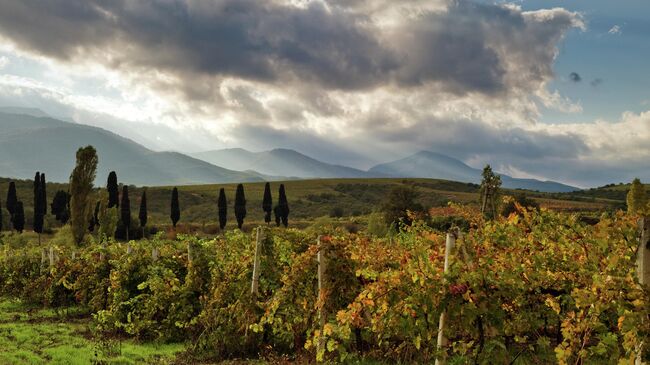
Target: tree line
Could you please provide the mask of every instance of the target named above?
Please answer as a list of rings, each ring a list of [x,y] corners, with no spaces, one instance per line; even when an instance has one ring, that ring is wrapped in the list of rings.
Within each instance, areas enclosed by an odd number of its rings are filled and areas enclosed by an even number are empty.
[[[76,154],[76,164],[71,174],[68,191],[58,189],[53,198],[50,207],[51,214],[62,224],[70,224],[73,236],[78,244],[82,242],[85,235],[89,232],[96,232],[100,239],[122,236],[128,240],[133,236],[132,228],[131,205],[128,186],[124,184],[120,195],[117,173],[113,170],[109,173],[105,190],[99,190],[97,199],[93,198],[98,159],[96,150],[91,145],[79,149]],[[262,207],[265,222],[269,225],[274,214],[276,226],[288,226],[289,207],[284,184],[279,185],[278,202],[274,207],[270,184],[266,182]],[[44,218],[47,213],[47,197],[45,173],[36,172],[33,185],[34,212],[33,221],[33,230],[40,235],[44,228]],[[18,200],[15,182],[11,181],[7,192],[6,207],[13,230],[22,233],[25,228],[25,217],[23,201]],[[237,226],[241,230],[247,213],[245,192],[243,184],[237,184],[234,202],[234,210]],[[220,230],[225,229],[228,219],[228,201],[224,188],[220,188],[217,202],[217,213]],[[169,216],[174,230],[181,217],[178,188],[174,187],[171,192]],[[138,214],[139,227],[144,238],[148,219],[147,204],[147,188],[142,191]],[[2,230],[2,205],[0,201],[0,230]]]

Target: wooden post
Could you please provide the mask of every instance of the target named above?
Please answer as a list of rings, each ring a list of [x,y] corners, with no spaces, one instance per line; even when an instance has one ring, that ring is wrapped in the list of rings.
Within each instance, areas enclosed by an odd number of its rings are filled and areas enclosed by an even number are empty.
[[[159,249],[157,248],[153,248],[152,251],[152,259],[155,263],[159,258]]]
[[[49,249],[49,265],[51,269],[54,265],[55,261],[54,251],[52,246],[50,246]]]
[[[639,236],[639,245],[637,251],[637,275],[640,285],[646,287],[650,287],[650,217],[641,217],[638,222]],[[643,342],[637,347],[637,355],[635,361],[635,365],[642,365],[646,363],[642,360],[643,347]]]
[[[321,241],[321,236],[318,236],[317,241],[319,249],[317,257],[318,265],[318,302],[320,303],[319,312],[320,337],[317,346],[317,354],[325,351],[325,346],[326,344],[324,335],[323,335],[326,322],[327,312],[325,306],[325,294],[327,275],[326,271],[327,267],[327,260],[324,246]]]
[[[193,260],[193,252],[191,242],[188,241],[187,245],[188,263],[189,264],[191,264]]]
[[[130,254],[132,253],[133,249],[130,244],[131,243],[127,243],[127,254],[131,255]]]
[[[456,237],[456,232],[448,232],[446,238],[445,256],[444,267],[444,273],[448,272],[450,262],[450,254],[455,245]],[[446,319],[446,311],[443,310],[440,316],[439,322],[439,326],[437,342],[437,351],[440,352],[447,345],[447,341],[444,335],[444,331]],[[446,363],[446,358],[445,354],[437,356],[435,361],[435,365],[442,365]]]
[[[251,294],[255,299],[258,294],[260,271],[261,250],[262,246],[263,234],[262,227],[257,227],[256,232],[256,242],[254,258],[253,273],[252,281],[251,286]]]

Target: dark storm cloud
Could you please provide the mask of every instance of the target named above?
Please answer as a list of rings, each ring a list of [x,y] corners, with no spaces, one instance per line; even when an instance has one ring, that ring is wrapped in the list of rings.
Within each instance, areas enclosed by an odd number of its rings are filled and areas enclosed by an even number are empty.
[[[305,9],[252,0],[196,1],[60,1],[51,2],[2,0],[0,4],[0,28],[3,34],[23,47],[54,58],[66,60],[75,57],[94,57],[115,67],[150,67],[164,71],[204,75],[225,75],[272,83],[282,75],[295,74],[328,87],[344,89],[366,87],[376,83],[397,64],[390,52],[381,47],[371,30],[364,28],[363,19],[338,10],[330,12],[321,4],[313,3]]]
[[[455,93],[479,92],[489,94],[519,87],[528,87],[527,82],[539,82],[552,75],[549,62],[554,56],[555,42],[573,22],[571,13],[554,14],[541,21],[530,20],[520,11],[498,6],[477,4],[467,1],[453,1],[445,12],[427,12],[389,30],[383,29],[366,16],[345,7],[343,3],[328,7],[318,2],[312,2],[304,8],[284,5],[271,1],[241,0],[193,1],[117,0],[113,1],[85,0],[22,1],[0,0],[0,33],[25,49],[56,59],[97,61],[113,68],[144,73],[165,72],[178,78],[186,97],[210,99],[215,95],[206,87],[195,86],[207,77],[227,76],[277,85],[288,83],[312,84],[329,89],[360,90],[391,84],[414,86],[436,81]],[[521,68],[514,69],[508,57],[517,57]],[[522,74],[507,77],[513,71]],[[529,44],[537,44],[531,51]]]
[[[570,82],[571,81],[577,83],[581,81],[582,80],[581,76],[577,73],[575,72],[571,72],[569,75]]]

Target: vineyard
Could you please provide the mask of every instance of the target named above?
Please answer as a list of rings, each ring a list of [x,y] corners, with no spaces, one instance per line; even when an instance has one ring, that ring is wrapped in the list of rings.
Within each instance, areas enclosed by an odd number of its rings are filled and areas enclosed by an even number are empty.
[[[383,363],[432,363],[437,357],[451,364],[605,364],[632,363],[650,334],[649,298],[636,279],[637,226],[635,217],[621,213],[603,215],[597,225],[585,225],[576,216],[544,210],[531,212],[519,206],[519,214],[487,222],[474,208],[452,206],[446,210],[466,221],[469,228],[458,234],[448,271],[444,274],[445,234],[417,221],[399,232],[382,239],[366,233],[351,233],[322,224],[303,230],[264,227],[250,235],[237,229],[208,239],[185,235],[128,242],[94,242],[92,236],[83,248],[73,245],[69,227],[61,228],[45,246],[23,236],[4,236],[0,259],[0,295],[49,308],[83,308],[92,314],[93,330],[107,337],[130,337],[142,342],[185,343],[183,358],[198,362],[216,362],[228,359],[265,359],[269,361],[332,362],[373,361]],[[446,312],[445,343],[440,349],[436,344],[441,312]],[[319,275],[319,263],[328,262]]]

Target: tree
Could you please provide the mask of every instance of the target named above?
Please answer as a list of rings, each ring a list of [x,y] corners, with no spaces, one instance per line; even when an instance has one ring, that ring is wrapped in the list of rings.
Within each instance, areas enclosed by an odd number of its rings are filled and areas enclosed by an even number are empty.
[[[281,223],[281,207],[280,209],[279,205],[276,205],[273,210],[274,214],[275,222],[277,227],[279,227]]]
[[[171,204],[171,208],[170,217],[172,221],[173,225],[174,229],[175,228],[177,223],[180,219],[180,209],[178,195],[178,190],[175,186],[172,191]]]
[[[391,190],[386,200],[381,207],[381,211],[383,214],[385,223],[389,225],[402,223],[406,225],[411,225],[412,219],[408,212],[419,212],[423,210],[423,207],[417,201],[419,195],[416,189],[410,186],[397,185]]]
[[[60,223],[64,224],[68,222],[69,216],[69,207],[70,195],[66,191],[60,190],[56,192],[50,207],[51,212]]]
[[[221,188],[219,193],[218,204],[218,212],[220,229],[222,230],[225,228],[227,221],[227,201],[224,188]]]
[[[636,178],[632,181],[630,189],[627,195],[627,201],[628,213],[633,214],[640,213],[644,213],[648,200],[644,186],[641,182],[639,178]]]
[[[517,211],[515,203],[520,205],[521,207],[529,209],[538,210],[540,207],[536,200],[530,199],[523,194],[516,194],[513,198],[508,201],[503,207],[501,212],[502,216],[507,217],[513,213],[517,213]]]
[[[119,207],[119,193],[118,182],[117,177],[115,171],[110,171],[107,182],[108,200],[108,208]]]
[[[289,212],[290,212],[285,190],[284,184],[281,184],[279,188],[279,193],[278,204],[280,216],[282,224],[286,227],[288,226],[288,220]]]
[[[13,224],[14,228],[18,233],[22,233],[24,229],[24,225],[25,221],[23,204],[21,201],[17,201],[16,203],[14,215],[13,220]]]
[[[264,193],[262,206],[263,210],[265,213],[265,221],[267,224],[271,222],[271,216],[273,208],[271,191],[269,182],[268,181],[265,185],[265,189]]]
[[[13,225],[13,218],[16,210],[16,206],[18,201],[17,196],[15,182],[11,181],[8,189],[6,203],[6,208],[8,211],[10,215],[10,221]]]
[[[140,202],[139,215],[138,215],[140,223],[140,225],[142,229],[142,236],[144,239],[145,235],[145,225],[146,227],[148,217],[147,212],[147,205],[146,190],[147,189],[143,190]]]
[[[246,216],[246,202],[243,185],[242,184],[238,184],[236,191],[234,209],[237,222],[239,229],[241,229],[243,225],[244,220]]]
[[[99,224],[98,235],[100,242],[102,242],[111,238],[114,237],[117,227],[119,219],[118,208],[116,207],[108,208],[108,194],[102,192],[99,200],[100,204],[100,208],[98,216]]]
[[[496,218],[498,209],[498,201],[500,194],[501,180],[500,176],[494,174],[490,166],[487,164],[482,173],[483,179],[480,186],[481,206],[481,211],[487,219],[492,219]]]
[[[43,216],[47,215],[47,194],[46,183],[45,174],[41,172],[41,176],[40,187],[42,191],[41,196],[42,203],[41,204],[43,211]]]
[[[98,161],[98,157],[95,148],[91,146],[86,146],[78,150],[76,154],[76,165],[70,177],[70,217],[73,236],[77,244],[81,244],[84,238],[86,232],[89,213],[89,196],[92,191],[93,185],[96,175]]]
[[[121,213],[121,221],[124,226],[126,234],[126,240],[129,241],[129,230],[131,222],[131,218],[130,203],[128,192],[128,186],[124,184],[122,191],[120,211]]]
[[[40,173],[36,171],[36,173],[33,185],[34,200],[33,219],[33,228],[34,232],[38,233],[39,237],[39,245],[40,243],[40,236],[43,231],[44,217],[43,212],[44,210],[42,206],[43,204],[42,193],[43,195],[43,190],[41,187],[41,180]]]

